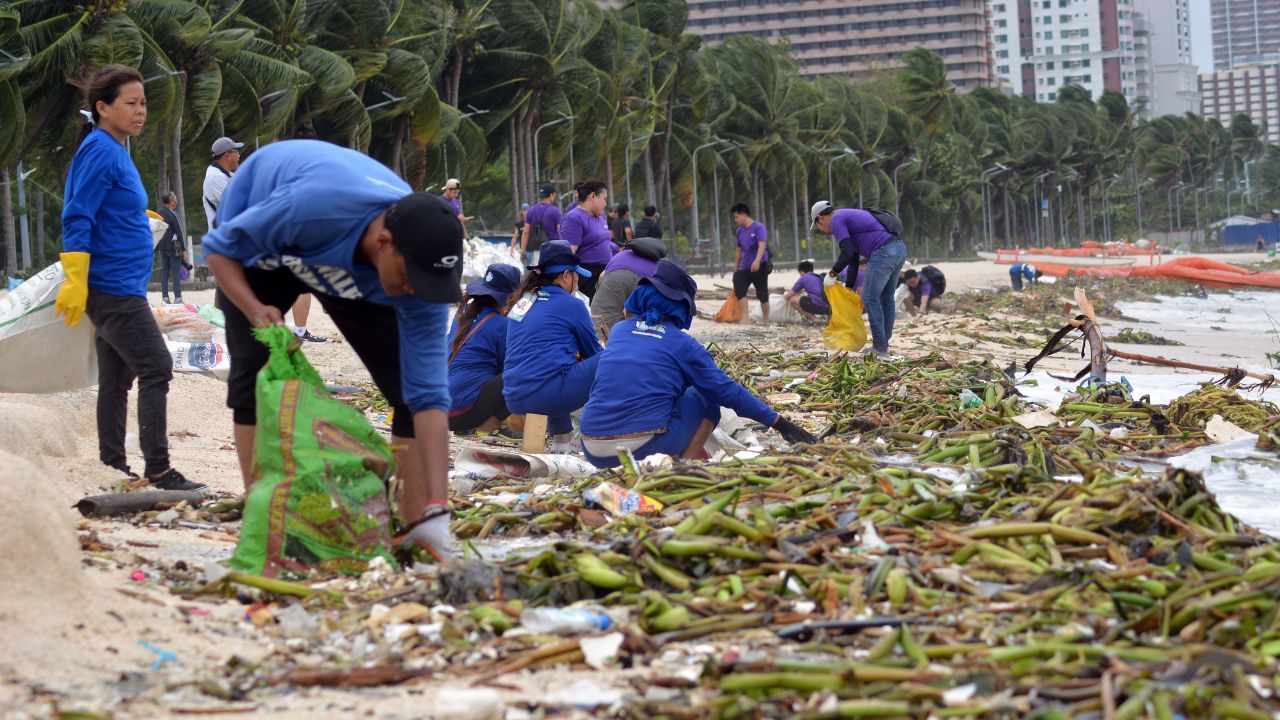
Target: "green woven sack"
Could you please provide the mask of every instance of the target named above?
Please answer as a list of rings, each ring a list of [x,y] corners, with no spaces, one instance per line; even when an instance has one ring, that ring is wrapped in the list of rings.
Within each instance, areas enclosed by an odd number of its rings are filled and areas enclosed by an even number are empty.
[[[395,465],[390,446],[358,411],[331,397],[326,386],[300,350],[300,344],[288,328],[277,326],[254,330],[255,337],[269,347],[269,360],[256,379],[257,421],[255,440],[255,474],[258,478],[247,497],[240,539],[230,564],[233,569],[272,577],[302,575],[314,570],[360,574],[374,557],[383,557],[393,565],[387,484]]]

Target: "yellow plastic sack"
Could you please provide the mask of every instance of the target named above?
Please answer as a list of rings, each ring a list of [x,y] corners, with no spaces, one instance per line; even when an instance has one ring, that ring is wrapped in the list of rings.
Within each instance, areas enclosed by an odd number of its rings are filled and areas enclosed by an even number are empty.
[[[863,305],[859,294],[841,283],[825,286],[825,293],[831,308],[829,324],[824,331],[824,343],[827,348],[855,352],[861,350],[866,342],[868,332],[863,317]]]

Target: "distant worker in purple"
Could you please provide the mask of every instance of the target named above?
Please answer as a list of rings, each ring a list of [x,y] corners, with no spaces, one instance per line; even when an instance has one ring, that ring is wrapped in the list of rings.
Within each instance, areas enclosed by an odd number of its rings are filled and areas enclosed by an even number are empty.
[[[812,261],[806,260],[800,262],[797,267],[800,276],[790,289],[784,293],[784,300],[798,313],[811,322],[819,321],[818,315],[830,316],[832,310],[826,298],[822,278],[814,272],[814,265]]]
[[[769,322],[769,301],[768,278],[772,268],[768,246],[768,232],[763,224],[753,219],[746,203],[737,203],[730,210],[737,228],[736,233],[735,268],[732,279],[735,296],[741,305],[741,324],[748,324],[749,312],[748,289],[753,286],[762,311],[762,325],[767,326]]]
[[[461,192],[461,184],[459,180],[455,178],[446,181],[441,197],[455,210],[456,216],[463,228],[463,238],[469,237],[466,228],[466,222],[474,218],[464,215],[460,198]]]
[[[598,180],[589,180],[575,186],[578,206],[565,215],[561,225],[560,238],[569,244],[571,250],[578,258],[582,269],[588,273],[578,285],[578,289],[589,298],[594,298],[598,281],[613,256],[610,230],[605,219],[608,197],[608,190],[604,183]]]
[[[829,201],[821,200],[811,207],[812,226],[833,236],[840,248],[840,253],[830,273],[833,278],[850,265],[856,267],[860,257],[869,258],[861,295],[872,337],[872,351],[886,358],[896,318],[894,298],[899,274],[906,259],[905,245],[901,239],[902,224],[895,214],[884,211],[848,208],[836,209]],[[846,286],[853,289],[856,283],[856,272],[845,279]]]
[[[549,183],[539,186],[539,202],[532,206],[525,215],[523,227],[519,242],[519,248],[522,254],[526,267],[533,267],[538,264],[540,249],[547,242],[560,239],[560,231],[563,217],[556,203],[556,187]]]

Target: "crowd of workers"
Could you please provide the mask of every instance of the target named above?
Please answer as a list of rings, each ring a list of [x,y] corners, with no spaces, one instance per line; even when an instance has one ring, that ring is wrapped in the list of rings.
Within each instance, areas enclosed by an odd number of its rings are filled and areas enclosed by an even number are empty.
[[[686,332],[697,315],[695,281],[666,255],[657,209],[651,205],[633,228],[628,205],[609,206],[606,184],[594,179],[578,184],[568,211],[560,211],[555,185],[542,184],[511,235],[525,268],[497,263],[461,290],[464,226],[460,181],[449,179],[441,196],[414,191],[390,169],[362,153],[309,138],[270,143],[240,163],[240,143],[222,137],[215,143],[202,199],[211,227],[201,247],[218,285],[215,303],[224,313],[231,366],[226,392],[245,488],[254,483],[255,377],[268,354],[251,329],[280,324],[291,310],[303,340],[321,341],[306,330],[305,314],[314,295],[393,407],[392,442],[400,446],[401,512],[410,523],[405,538],[441,556],[451,553],[447,488],[449,432],[495,433],[519,439],[528,415],[546,416],[551,451],[580,452],[598,468],[618,465],[620,451],[700,458],[724,407],[776,430],[790,443],[816,440],[721,371],[708,351]],[[100,460],[128,474],[124,441],[128,390],[137,379],[139,435],[147,478],[159,488],[201,490],[169,464],[165,404],[173,369],[145,296],[155,249],[146,217],[147,195],[125,145],[146,123],[143,78],[131,68],[113,65],[96,72],[86,89],[93,119],[83,133],[66,182],[63,266],[67,276],[55,303],[70,325],[86,313],[95,324],[101,381],[97,402]],[[935,266],[907,267],[901,222],[892,213],[835,206],[824,200],[811,207],[811,226],[833,237],[840,254],[824,278],[805,260],[784,301],[810,321],[831,313],[824,286],[839,282],[861,294],[874,354],[887,355],[899,305],[913,314],[941,310],[947,280]],[[742,202],[730,209],[737,229],[733,291],[745,315],[753,287],[767,325],[772,264],[767,230]],[[172,229],[160,243],[166,281],[188,262],[172,197],[164,197]],[[1010,275],[1016,288],[1041,276],[1033,266],[1015,266]]]

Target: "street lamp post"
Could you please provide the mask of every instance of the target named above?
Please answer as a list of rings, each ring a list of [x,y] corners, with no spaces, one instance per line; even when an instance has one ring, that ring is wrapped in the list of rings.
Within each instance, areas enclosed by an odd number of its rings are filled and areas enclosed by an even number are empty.
[[[900,213],[901,198],[901,194],[898,183],[898,173],[903,167],[920,162],[918,158],[912,157],[910,160],[897,166],[894,170],[893,176],[893,180],[895,191],[895,214]]]
[[[1108,192],[1110,185],[1121,178],[1118,174],[1114,174],[1113,177],[1102,182],[1103,208],[1103,212],[1104,226],[1103,230],[1104,236],[1104,242],[1110,242],[1112,239],[1112,229],[1110,215],[1110,208],[1108,196]]]
[[[1191,186],[1180,182],[1180,184],[1174,188],[1174,196],[1177,224],[1178,228],[1181,229],[1180,199],[1180,196],[1182,192],[1191,187]]]
[[[539,126],[535,131],[533,141],[534,148],[535,171],[534,182],[538,183],[542,181],[540,170],[540,159],[538,145],[538,137],[540,132],[544,129],[548,127],[570,121],[575,117],[571,115],[569,116],[562,116],[555,120],[550,121]]]
[[[693,234],[692,239],[695,249],[699,240],[700,232],[699,214],[698,193],[698,176],[697,155],[700,150],[720,144],[726,141],[720,138],[715,138],[714,140],[699,146],[694,149],[691,154],[692,176],[692,228]]]
[[[854,151],[846,147],[841,151],[832,156],[827,163],[828,191],[828,201],[834,203],[834,194],[832,172],[833,163],[840,158],[847,156],[856,155]]]
[[[984,170],[981,176],[981,188],[983,195],[983,225],[987,243],[990,249],[994,249],[993,230],[993,217],[989,210],[990,200],[990,195],[987,184],[989,174],[1001,171],[1008,168],[999,162],[994,167]]]

